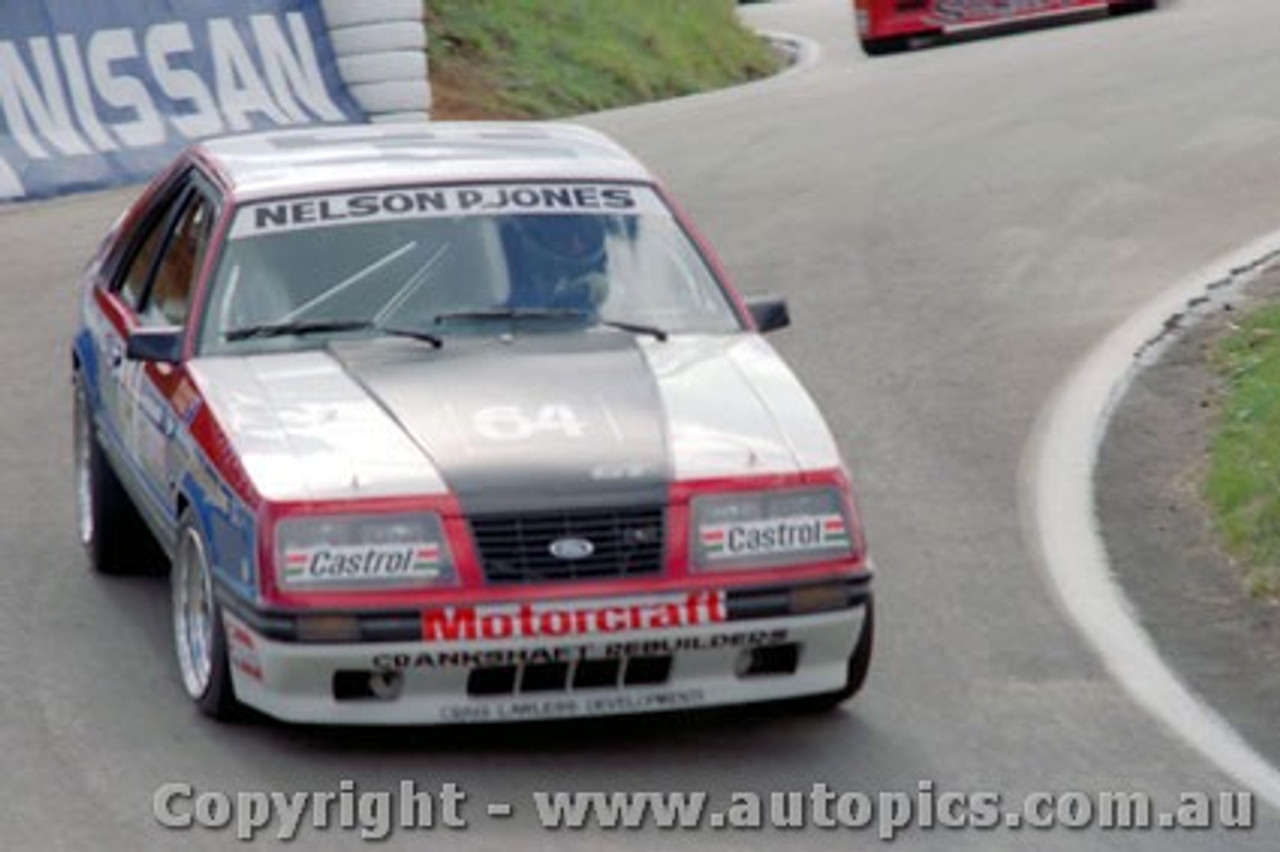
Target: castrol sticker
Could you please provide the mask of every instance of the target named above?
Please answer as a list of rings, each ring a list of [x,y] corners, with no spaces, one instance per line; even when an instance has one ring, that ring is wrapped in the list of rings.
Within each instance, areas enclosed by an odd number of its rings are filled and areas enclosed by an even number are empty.
[[[285,553],[282,577],[285,586],[292,588],[313,588],[329,586],[348,586],[365,582],[375,584],[400,581],[431,580],[439,576],[441,569],[440,545],[433,543],[387,545],[325,546],[302,550],[292,550]]]

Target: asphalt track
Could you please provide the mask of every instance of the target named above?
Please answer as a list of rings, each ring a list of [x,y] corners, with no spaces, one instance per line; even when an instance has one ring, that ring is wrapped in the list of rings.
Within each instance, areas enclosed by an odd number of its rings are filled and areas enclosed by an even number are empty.
[[[796,0],[750,7],[759,26],[811,38],[821,58],[797,72],[749,88],[590,117],[656,167],[720,250],[742,289],[789,295],[797,327],[776,341],[825,408],[854,470],[879,569],[881,643],[866,693],[845,711],[819,718],[752,714],[481,730],[360,732],[210,724],[188,707],[171,665],[164,584],[154,579],[107,580],[88,576],[73,537],[67,360],[79,268],[129,190],[0,211],[0,276],[7,300],[0,318],[0,559],[0,755],[0,846],[7,850],[215,849],[235,845],[225,832],[166,833],[152,820],[152,793],[168,781],[224,792],[338,790],[344,779],[372,791],[455,782],[469,795],[470,828],[396,834],[385,848],[729,849],[874,848],[874,837],[838,831],[542,832],[528,803],[531,790],[807,791],[820,781],[839,791],[1000,791],[1011,802],[1032,791],[1145,791],[1166,805],[1183,792],[1234,789],[1238,784],[1129,697],[1056,602],[1020,489],[1038,418],[1075,366],[1113,328],[1176,281],[1280,226],[1280,8],[1271,0],[1180,0],[1153,14],[1045,30],[869,61],[855,48],[849,6],[837,0]],[[1280,849],[1280,815],[1259,801],[1253,832],[909,831],[893,845],[910,849]],[[353,833],[304,831],[305,849],[353,848]],[[514,817],[485,818],[485,802],[512,802]]]

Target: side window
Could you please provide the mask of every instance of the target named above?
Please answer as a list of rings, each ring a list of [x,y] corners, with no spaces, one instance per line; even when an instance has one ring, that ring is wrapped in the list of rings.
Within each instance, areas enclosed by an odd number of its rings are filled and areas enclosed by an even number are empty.
[[[146,287],[148,275],[159,252],[164,238],[168,216],[158,216],[150,223],[148,232],[140,246],[128,263],[120,280],[118,288],[122,299],[128,305],[136,310],[139,306]]]
[[[180,212],[156,269],[152,285],[141,313],[142,323],[150,325],[182,325],[187,318],[193,289],[212,235],[214,220],[213,206],[206,197],[197,192],[191,194]]]

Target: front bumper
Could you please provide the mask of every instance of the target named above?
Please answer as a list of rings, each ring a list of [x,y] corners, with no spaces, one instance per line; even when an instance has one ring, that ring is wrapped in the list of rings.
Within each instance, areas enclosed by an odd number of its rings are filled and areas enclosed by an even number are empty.
[[[738,617],[721,623],[617,631],[603,635],[426,641],[303,643],[270,638],[231,613],[224,614],[235,691],[239,700],[279,720],[304,723],[415,725],[501,722],[646,713],[776,700],[838,691],[846,684],[849,659],[862,630],[870,594],[867,590],[838,609],[816,613]]]

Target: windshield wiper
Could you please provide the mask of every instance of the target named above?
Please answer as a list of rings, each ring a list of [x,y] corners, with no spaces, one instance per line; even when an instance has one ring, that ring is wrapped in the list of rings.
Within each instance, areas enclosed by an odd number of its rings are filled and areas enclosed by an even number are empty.
[[[666,342],[670,333],[660,327],[617,320],[600,320],[599,324],[607,327],[638,334],[642,334],[652,336],[660,342]]]
[[[524,307],[500,307],[496,308],[465,311],[448,312],[437,315],[434,319],[435,324],[442,324],[452,321],[470,321],[494,319],[505,320],[532,319],[586,319],[590,314],[584,310],[566,308]]]
[[[290,336],[305,336],[319,334],[371,330],[386,335],[404,337],[427,342],[437,349],[444,345],[442,339],[432,333],[416,329],[384,326],[370,320],[330,320],[326,321],[299,321],[257,325],[225,331],[224,339],[231,342],[253,339],[263,339]]]
[[[443,339],[433,333],[418,329],[394,326],[385,326],[371,323],[370,327],[386,335],[408,338],[428,343],[438,349],[444,345]]]
[[[568,319],[586,319],[591,316],[590,312],[569,308],[522,307],[503,307],[489,309],[453,312],[437,315],[433,321],[437,324],[443,324],[450,321],[470,321],[494,319],[505,320],[516,320],[529,318]],[[598,320],[598,324],[608,327],[637,334],[649,335],[661,342],[665,342],[670,334],[664,329],[654,326],[618,320]]]
[[[224,333],[224,339],[231,342],[252,339],[262,339],[289,336],[304,336],[319,334],[363,330],[369,327],[368,321],[338,320],[327,320],[325,321],[294,321],[255,325],[230,330]]]

